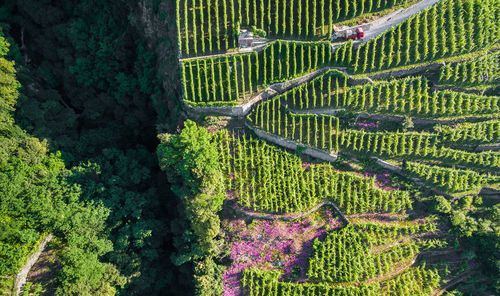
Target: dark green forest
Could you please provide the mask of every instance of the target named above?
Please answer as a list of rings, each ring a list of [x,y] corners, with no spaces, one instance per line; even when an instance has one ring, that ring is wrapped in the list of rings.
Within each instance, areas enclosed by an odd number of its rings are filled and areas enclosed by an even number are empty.
[[[176,84],[169,85],[169,94],[164,91],[159,76],[154,43],[143,32],[139,4],[149,8],[146,13],[158,14],[160,1],[142,2],[125,0],[53,1],[6,1],[0,4],[1,52],[0,167],[0,221],[0,275],[15,274],[38,240],[48,233],[53,233],[57,242],[60,265],[54,275],[53,291],[57,295],[178,295],[180,291],[190,291],[189,266],[175,269],[170,257],[173,247],[171,223],[177,215],[177,201],[170,191],[166,177],[160,172],[155,155],[157,130],[172,131],[176,130],[175,107]],[[174,43],[163,43],[165,61],[175,55]],[[164,1],[161,18],[166,21],[173,10],[169,1]],[[164,21],[167,37],[170,22]]]

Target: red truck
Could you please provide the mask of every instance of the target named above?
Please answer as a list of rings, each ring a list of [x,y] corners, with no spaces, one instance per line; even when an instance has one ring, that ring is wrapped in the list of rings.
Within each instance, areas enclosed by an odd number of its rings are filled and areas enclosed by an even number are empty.
[[[356,30],[355,34],[352,34],[352,31],[348,30],[350,31],[350,34],[347,34],[345,38],[348,39],[359,39],[364,37],[364,32],[362,28],[360,27],[359,26]]]
[[[364,31],[362,27],[355,28],[353,33],[353,28],[343,28],[334,32],[332,40],[333,39],[343,38],[346,39],[359,39],[364,37]]]

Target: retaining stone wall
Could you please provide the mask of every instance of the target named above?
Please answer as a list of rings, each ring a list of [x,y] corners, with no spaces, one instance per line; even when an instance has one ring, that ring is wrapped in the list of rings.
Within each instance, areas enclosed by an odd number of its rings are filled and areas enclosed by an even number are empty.
[[[247,128],[253,131],[257,136],[270,142],[288,149],[295,150],[300,146],[296,142],[262,131],[251,126],[246,124]],[[303,154],[325,161],[332,162],[336,161],[338,157],[336,155],[330,154],[324,151],[310,147],[305,146],[307,147],[303,152]]]

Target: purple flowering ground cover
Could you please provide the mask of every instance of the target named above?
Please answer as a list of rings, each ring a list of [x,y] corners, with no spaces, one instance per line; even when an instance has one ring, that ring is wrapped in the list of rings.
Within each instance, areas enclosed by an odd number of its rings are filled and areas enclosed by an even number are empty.
[[[223,296],[242,296],[240,280],[242,271],[246,268],[253,267],[265,270],[280,270],[285,280],[306,281],[307,263],[308,258],[311,253],[311,244],[314,239],[322,236],[328,230],[340,227],[341,223],[330,210],[323,210],[313,218],[306,217],[295,222],[288,222],[277,220],[256,220],[247,226],[243,219],[223,221],[223,226],[226,232],[227,243],[230,249],[230,258],[232,263],[225,271],[223,276],[224,290]]]
[[[358,125],[359,126],[363,128],[377,128],[378,126],[378,124],[377,123],[369,122],[370,123],[359,122]]]
[[[377,174],[372,173],[368,172],[365,172],[363,175],[366,177],[370,177],[370,178],[375,176],[375,181],[378,187],[382,188],[381,189],[393,191],[391,190],[397,190],[400,188],[397,188],[390,186],[391,182],[390,174],[386,172],[387,173]]]

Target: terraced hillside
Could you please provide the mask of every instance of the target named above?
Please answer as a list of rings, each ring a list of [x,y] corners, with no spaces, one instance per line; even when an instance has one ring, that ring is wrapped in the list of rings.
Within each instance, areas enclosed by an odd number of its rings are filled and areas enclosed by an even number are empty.
[[[189,121],[180,135],[161,136],[160,161],[171,178],[185,181],[183,189],[198,184],[195,190],[179,189],[179,195],[190,203],[200,203],[211,209],[210,220],[188,211],[194,231],[195,238],[210,246],[205,253],[198,253],[194,260],[203,266],[217,266],[208,271],[195,268],[195,281],[206,295],[442,295],[446,290],[467,293],[472,289],[483,289],[484,293],[495,293],[490,256],[479,251],[498,240],[499,221],[495,218],[500,194],[500,123],[500,90],[498,82],[498,60],[500,33],[500,4],[494,0],[442,0],[430,7],[421,10],[373,39],[332,44],[328,39],[336,24],[361,24],[369,17],[379,17],[394,9],[415,4],[411,1],[289,1],[213,1],[177,1],[180,62],[186,116],[199,123]],[[253,28],[256,33],[264,30],[271,41],[264,46],[244,53],[238,52],[238,31]],[[188,191],[196,197],[190,202]],[[175,153],[175,161],[166,159]]]
[[[329,39],[335,24],[346,20],[350,20],[359,16],[403,6],[416,1],[406,0],[356,0],[352,1],[336,0],[316,0],[312,1],[298,0],[289,1],[279,0],[211,0],[206,1],[188,0],[177,0],[177,15],[179,50],[182,57],[205,55],[211,53],[223,52],[237,48],[239,29],[245,28],[250,29],[254,28],[265,31],[269,37],[274,39],[281,38],[312,40]]]

